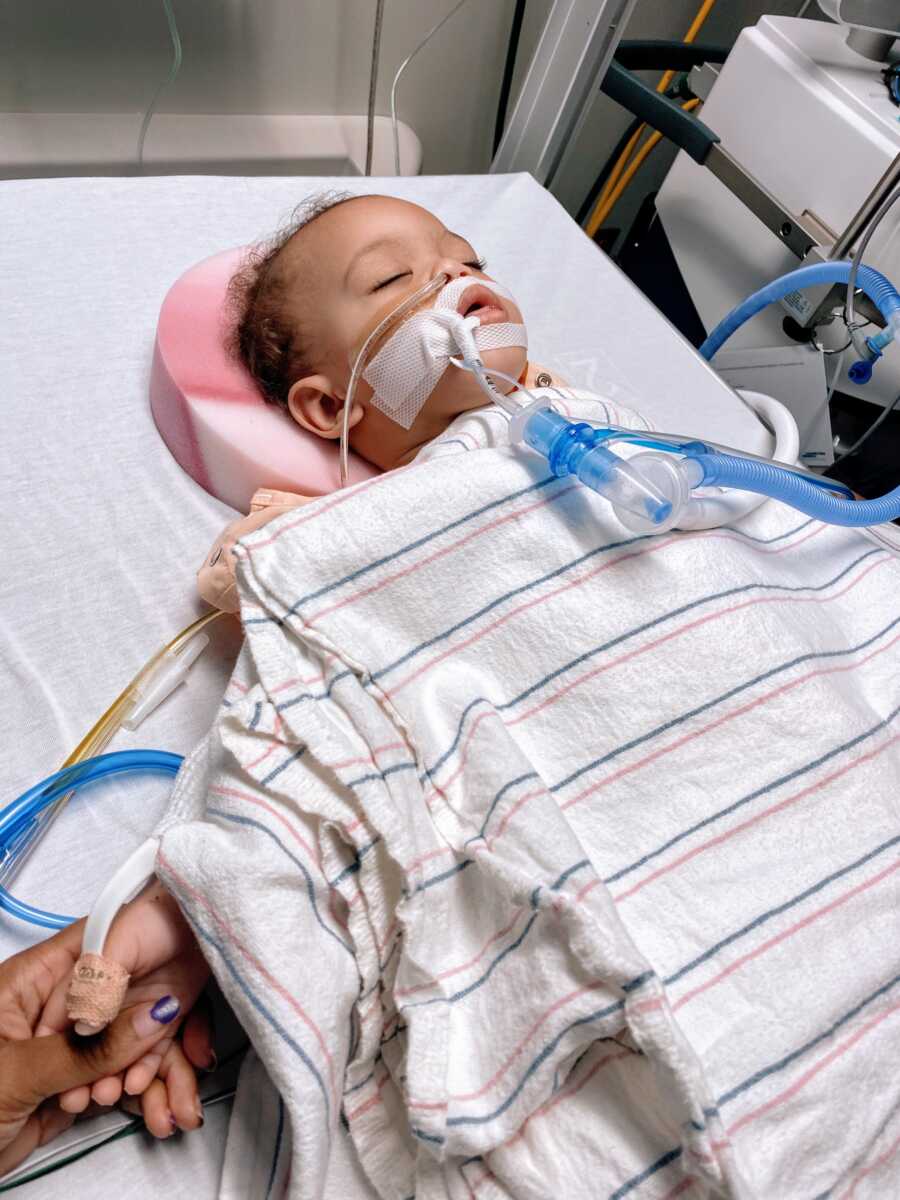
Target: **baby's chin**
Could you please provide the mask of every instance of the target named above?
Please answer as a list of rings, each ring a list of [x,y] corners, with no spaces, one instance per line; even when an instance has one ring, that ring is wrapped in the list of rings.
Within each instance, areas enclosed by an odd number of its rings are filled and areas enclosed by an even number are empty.
[[[451,364],[432,395],[430,402],[438,410],[451,418],[461,413],[483,407],[490,401],[472,373]],[[485,351],[482,356],[482,360],[487,368],[499,371],[513,380],[518,380],[527,365],[527,351],[522,347],[503,347]],[[514,385],[500,376],[492,376],[499,392],[507,393],[513,390]]]

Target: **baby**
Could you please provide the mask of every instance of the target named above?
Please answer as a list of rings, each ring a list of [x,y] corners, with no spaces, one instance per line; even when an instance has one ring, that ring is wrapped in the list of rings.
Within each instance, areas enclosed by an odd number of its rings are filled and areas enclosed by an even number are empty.
[[[454,280],[470,276],[473,288],[464,290],[457,305],[460,314],[477,316],[481,325],[522,322],[522,315],[513,300],[492,288],[485,261],[467,239],[447,229],[436,216],[415,204],[386,196],[322,197],[306,207],[301,218],[254,257],[232,282],[231,293],[237,316],[233,348],[267,400],[284,408],[298,424],[316,436],[337,441],[341,434],[344,403],[354,360],[370,331],[406,298],[441,273]],[[466,414],[488,407],[489,402],[471,372],[448,367],[407,430],[372,403],[373,389],[364,378],[358,381],[349,418],[350,445],[358,455],[385,471],[408,465]],[[212,605],[236,613],[238,606],[231,547],[242,536],[309,498],[267,490],[256,494],[249,516],[227,526],[198,573],[199,593]],[[548,371],[528,362],[525,347],[505,346],[483,351],[483,363],[528,386],[547,386],[555,382]],[[504,437],[505,420],[486,423],[486,445]],[[495,385],[507,393],[514,386],[495,375]]]
[[[461,290],[457,312],[478,317],[481,327],[496,324],[522,325],[522,314],[506,293],[495,289],[475,248],[425,209],[406,201],[375,195],[319,199],[305,209],[301,218],[256,255],[231,283],[231,297],[236,310],[234,349],[267,400],[283,407],[297,423],[317,437],[339,441],[352,364],[370,332],[407,297],[438,276],[472,279],[472,287]],[[459,423],[478,410],[486,410],[473,441],[481,446],[503,444],[507,426],[469,371],[448,366],[407,429],[373,403],[373,388],[362,378],[356,389],[349,418],[350,445],[357,454],[385,471],[406,466],[421,455],[450,451]],[[115,1103],[123,1089],[141,1098],[147,1127],[158,1136],[197,1124],[196,1091],[189,1068],[211,1056],[205,1042],[189,1029],[184,1052],[174,1040],[159,1054],[132,1067],[123,1080],[106,1080],[61,1098],[70,1113],[83,1110],[91,1098],[103,1104]],[[175,904],[156,882],[118,915],[105,952],[137,979],[150,963],[164,981],[173,964],[189,961],[196,991],[206,966]],[[237,539],[310,497],[267,491],[256,493],[250,515],[228,525],[199,572],[199,591],[210,603],[232,612],[238,609],[232,548]],[[508,345],[482,351],[484,364],[529,387],[554,384],[549,372],[528,362],[524,346]],[[508,393],[515,385],[497,376],[497,387]],[[184,1014],[195,997],[177,996]],[[151,905],[154,923],[141,917]],[[56,998],[56,1018],[61,1017],[61,998]]]

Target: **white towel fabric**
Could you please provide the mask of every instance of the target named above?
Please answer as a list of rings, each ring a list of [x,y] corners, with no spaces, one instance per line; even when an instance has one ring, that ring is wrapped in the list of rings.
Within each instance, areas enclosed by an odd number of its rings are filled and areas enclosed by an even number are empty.
[[[287,514],[238,545],[246,643],[215,726],[182,770],[164,828],[159,873],[180,900],[256,1050],[237,1096],[221,1190],[224,1197],[511,1198],[882,1197],[900,1192],[900,818],[898,767],[900,563],[883,547],[770,502],[734,529],[639,538],[625,533],[601,500],[496,442],[497,413],[462,419],[411,466]]]

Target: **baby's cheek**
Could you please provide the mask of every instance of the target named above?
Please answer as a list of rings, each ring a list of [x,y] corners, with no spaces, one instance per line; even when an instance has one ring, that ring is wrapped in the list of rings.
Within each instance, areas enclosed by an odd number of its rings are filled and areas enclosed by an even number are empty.
[[[527,363],[527,349],[523,347],[509,346],[484,351],[481,357],[486,367],[498,370],[518,380]]]

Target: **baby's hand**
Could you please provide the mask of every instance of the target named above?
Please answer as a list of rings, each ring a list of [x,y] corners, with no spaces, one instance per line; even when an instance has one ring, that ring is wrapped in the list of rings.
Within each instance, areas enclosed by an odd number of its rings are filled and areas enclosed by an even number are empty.
[[[239,606],[235,576],[235,561],[232,548],[240,537],[261,527],[285,511],[309,502],[313,498],[295,494],[265,490],[256,492],[252,500],[250,513],[228,525],[214,544],[197,574],[199,594],[207,603],[223,611],[237,613]]]
[[[194,1068],[209,1068],[215,1063],[207,1007],[196,1003],[210,972],[194,938],[174,900],[156,880],[118,914],[107,939],[103,955],[121,964],[132,977],[122,1008],[163,996],[177,996],[181,1006],[177,1017],[172,1022],[171,1034],[122,1075],[101,1079],[92,1086],[73,1089],[60,1096],[60,1107],[71,1113],[82,1113],[92,1101],[105,1106],[115,1104],[123,1094],[141,1097],[140,1104],[148,1130],[158,1137],[167,1137],[178,1127],[187,1130],[203,1124]],[[66,1012],[66,980],[62,980],[51,995],[43,1011],[36,1035],[64,1030],[69,1024]]]

